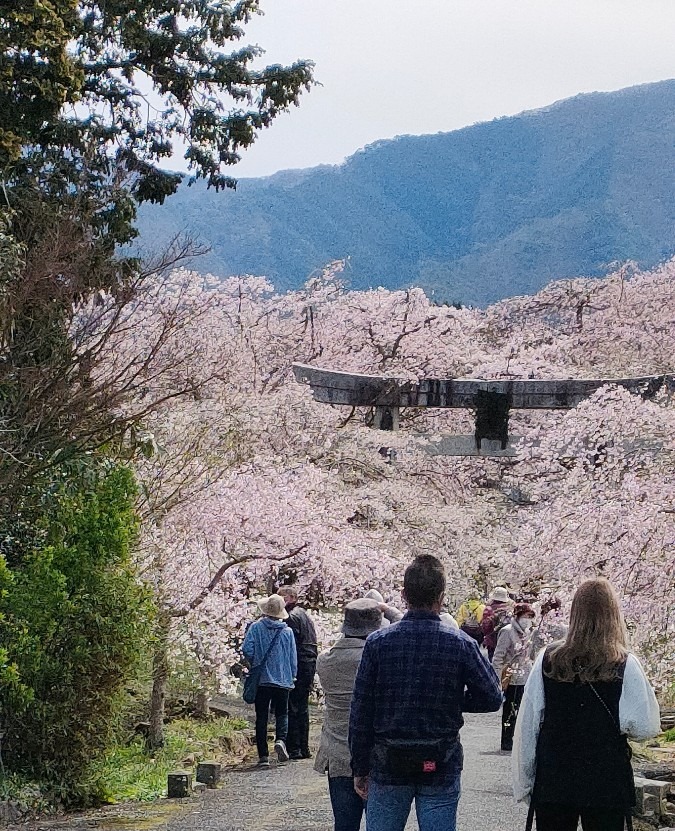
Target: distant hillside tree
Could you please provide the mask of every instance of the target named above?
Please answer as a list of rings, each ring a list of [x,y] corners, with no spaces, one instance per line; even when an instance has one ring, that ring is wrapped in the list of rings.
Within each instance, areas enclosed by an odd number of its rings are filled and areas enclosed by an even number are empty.
[[[263,52],[258,46],[239,46],[247,22],[261,10],[258,0],[211,3],[206,0],[91,1],[47,0],[41,3],[21,2],[0,15],[0,166],[9,185],[28,180],[68,194],[67,182],[77,184],[78,190],[106,191],[120,208],[126,197],[159,202],[176,190],[182,176],[160,170],[157,164],[173,155],[175,139],[186,145],[185,156],[195,177],[218,189],[235,183],[221,171],[239,160],[241,151],[251,145],[260,131],[298,100],[301,92],[312,84],[312,64],[306,61],[255,69],[251,65]],[[118,242],[131,234],[132,207],[120,215],[119,210],[99,218]]]

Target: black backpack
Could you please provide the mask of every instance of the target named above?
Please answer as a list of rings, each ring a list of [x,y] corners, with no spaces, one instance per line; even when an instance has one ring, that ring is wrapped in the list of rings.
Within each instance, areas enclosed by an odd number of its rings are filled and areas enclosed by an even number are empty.
[[[482,644],[484,638],[484,634],[480,623],[472,610],[467,606],[469,609],[469,616],[459,628],[476,641],[479,645]]]

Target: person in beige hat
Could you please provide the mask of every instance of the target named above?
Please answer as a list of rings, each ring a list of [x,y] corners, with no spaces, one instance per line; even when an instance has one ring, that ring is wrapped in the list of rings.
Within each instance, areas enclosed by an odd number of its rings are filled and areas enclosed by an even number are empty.
[[[267,738],[267,728],[270,706],[274,707],[276,732],[274,748],[279,762],[287,761],[289,756],[286,746],[288,727],[288,700],[297,672],[297,659],[294,635],[285,622],[288,617],[283,596],[275,594],[258,602],[258,606],[263,616],[249,626],[241,650],[252,667],[262,667],[255,698],[256,726],[256,742],[260,767],[269,767],[269,752]]]
[[[511,599],[507,588],[498,585],[492,590],[481,620],[481,627],[484,635],[483,644],[487,651],[489,659],[491,662],[496,648],[499,631],[505,626],[511,623],[514,603]]]

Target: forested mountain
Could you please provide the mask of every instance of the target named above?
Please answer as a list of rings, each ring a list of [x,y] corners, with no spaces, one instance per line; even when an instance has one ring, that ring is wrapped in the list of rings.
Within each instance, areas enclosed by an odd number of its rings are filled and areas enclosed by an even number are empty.
[[[554,278],[605,274],[608,263],[630,259],[648,267],[675,254],[675,79],[614,92],[581,95],[538,110],[436,135],[404,136],[370,145],[339,165],[283,172],[270,177],[240,180],[236,192],[214,193],[201,185],[185,186],[162,206],[144,206],[140,220],[142,245],[155,248],[177,232],[186,231],[211,246],[211,252],[196,267],[222,276],[245,273],[267,275],[278,289],[296,288],[316,269],[335,259],[348,258],[346,275],[353,288],[421,286],[436,299],[482,305],[504,297],[534,292]]]

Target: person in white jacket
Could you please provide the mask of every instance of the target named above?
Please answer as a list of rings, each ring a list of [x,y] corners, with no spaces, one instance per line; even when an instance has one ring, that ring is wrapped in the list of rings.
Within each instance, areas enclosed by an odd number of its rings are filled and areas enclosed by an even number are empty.
[[[660,731],[660,714],[657,700],[637,658],[627,651],[627,634],[616,595],[608,580],[597,578],[584,582],[576,592],[571,608],[570,627],[565,642],[552,645],[538,656],[526,684],[515,730],[512,763],[513,785],[515,799],[530,801],[529,829],[535,815],[537,831],[575,831],[580,818],[584,831],[621,831],[635,801],[634,783],[627,737],[642,740],[652,737]]]

